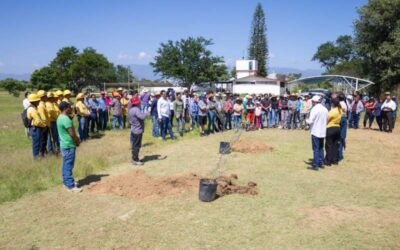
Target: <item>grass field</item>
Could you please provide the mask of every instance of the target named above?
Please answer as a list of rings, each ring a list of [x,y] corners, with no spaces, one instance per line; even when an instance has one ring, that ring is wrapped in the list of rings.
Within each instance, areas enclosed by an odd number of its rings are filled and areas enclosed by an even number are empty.
[[[32,162],[29,141],[25,138],[19,117],[20,104],[3,92],[0,95],[1,129],[0,198],[0,248],[11,249],[41,248],[48,249],[141,249],[145,248],[156,249],[344,249],[400,249],[400,243],[400,145],[400,135],[397,129],[392,135],[366,130],[350,130],[348,136],[348,146],[343,164],[317,172],[307,170],[305,162],[311,157],[310,135],[304,131],[267,130],[244,133],[241,137],[263,141],[274,148],[272,152],[260,154],[233,153],[223,159],[222,170],[224,174],[236,173],[239,177],[239,182],[256,181],[259,188],[259,196],[232,195],[223,197],[211,203],[199,203],[196,190],[189,190],[181,195],[159,199],[136,200],[113,195],[96,195],[87,191],[75,195],[67,192],[60,186],[60,159],[51,158],[38,162]],[[143,169],[151,176],[167,176],[178,173],[194,172],[203,175],[210,175],[216,166],[219,142],[231,137],[232,132],[201,138],[190,135],[183,140],[165,144],[151,138],[147,130],[141,155],[162,155],[166,159],[147,162]],[[128,131],[110,132],[99,139],[93,139],[78,149],[76,175],[82,178],[98,180],[125,173],[134,169],[129,162],[129,150]]]

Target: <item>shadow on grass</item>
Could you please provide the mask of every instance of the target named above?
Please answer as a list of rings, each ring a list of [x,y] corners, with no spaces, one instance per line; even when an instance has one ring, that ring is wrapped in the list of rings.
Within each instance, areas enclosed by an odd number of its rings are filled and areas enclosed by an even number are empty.
[[[144,156],[144,159],[143,157],[142,162],[145,162],[157,160],[163,160],[167,158],[167,156],[161,157],[161,155],[157,154],[153,155],[150,155]]]
[[[154,144],[154,142],[147,142],[143,144],[142,147],[145,147],[150,146]]]
[[[85,177],[85,178],[78,181],[78,186],[80,187],[88,185],[94,182],[96,182],[100,181],[103,177],[110,176],[107,174],[95,174]]]
[[[90,139],[102,139],[100,138],[104,137],[105,134],[103,133],[95,133],[90,135]]]

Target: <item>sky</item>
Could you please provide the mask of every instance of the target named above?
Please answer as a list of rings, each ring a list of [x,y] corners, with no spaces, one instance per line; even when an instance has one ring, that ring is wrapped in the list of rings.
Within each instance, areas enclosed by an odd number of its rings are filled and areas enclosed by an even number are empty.
[[[215,44],[209,47],[215,55],[223,56],[228,66],[233,66],[236,60],[247,56],[247,51],[252,17],[257,3],[261,3],[266,14],[267,36],[270,55],[269,66],[274,67],[288,67],[300,69],[320,69],[320,65],[310,60],[319,45],[327,41],[333,41],[340,35],[353,34],[353,22],[357,17],[357,9],[365,4],[367,0],[226,0],[113,0],[0,0],[0,73],[23,74],[47,65],[55,56],[59,49],[66,46],[74,46],[81,50],[89,46],[104,54],[112,63],[125,65],[134,64],[148,64],[155,55],[160,43],[183,38],[201,36],[212,39]]]

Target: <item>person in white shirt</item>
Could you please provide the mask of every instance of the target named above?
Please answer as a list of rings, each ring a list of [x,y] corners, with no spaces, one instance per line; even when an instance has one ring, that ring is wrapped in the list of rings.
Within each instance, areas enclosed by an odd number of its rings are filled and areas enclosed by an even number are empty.
[[[28,92],[25,92],[25,99],[24,99],[22,104],[24,109],[24,110],[28,108],[29,108],[30,104],[31,105],[28,99],[28,96],[32,93]]]
[[[381,108],[382,112],[383,130],[383,131],[391,133],[392,132],[394,123],[393,122],[393,111],[395,111],[397,107],[396,108],[396,104],[392,99],[389,92],[386,92],[386,99],[384,103],[382,104]]]
[[[170,108],[170,104],[166,97],[166,93],[164,90],[160,92],[161,96],[157,103],[157,106],[158,118],[161,123],[161,134],[163,141],[166,141],[166,135],[167,131],[169,132],[171,139],[175,139],[175,138],[170,121],[170,112],[171,112]]]
[[[323,150],[324,143],[324,139],[326,135],[328,116],[328,111],[325,106],[321,105],[321,97],[316,95],[312,97],[313,108],[311,110],[309,118],[305,121],[310,125],[310,131],[312,139],[313,160],[309,169],[313,170],[317,170],[324,167],[324,148]]]

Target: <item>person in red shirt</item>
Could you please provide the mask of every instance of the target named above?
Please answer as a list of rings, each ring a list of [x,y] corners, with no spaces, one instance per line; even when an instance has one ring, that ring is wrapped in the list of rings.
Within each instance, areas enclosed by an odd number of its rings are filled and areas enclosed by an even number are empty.
[[[376,103],[374,98],[370,98],[364,105],[366,111],[365,114],[363,124],[364,128],[366,128],[367,122],[368,120],[368,129],[371,129],[371,126],[373,122],[375,117],[374,114]]]

